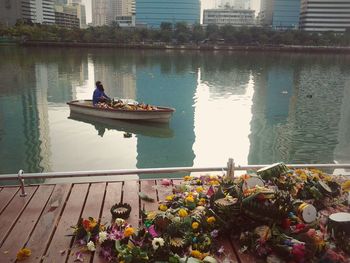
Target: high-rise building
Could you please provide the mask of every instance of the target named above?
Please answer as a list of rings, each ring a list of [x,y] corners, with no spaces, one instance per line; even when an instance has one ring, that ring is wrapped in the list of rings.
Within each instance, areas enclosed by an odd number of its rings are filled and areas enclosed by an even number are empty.
[[[239,9],[226,8],[224,9],[208,9],[203,11],[203,24],[205,25],[214,24],[220,26],[228,25],[239,26],[253,26],[255,23],[255,10]]]
[[[0,9],[0,22],[9,25],[13,25],[20,19],[28,22],[44,24],[55,24],[54,5],[54,0],[15,0],[13,1],[9,1],[1,2]]]
[[[300,5],[300,0],[274,0],[273,14],[272,19],[272,27],[275,29],[297,29],[299,25]]]
[[[92,25],[95,26],[102,26],[107,24],[108,19],[108,15],[110,8],[110,1],[108,0],[92,0]]]
[[[237,9],[250,9],[250,0],[221,0],[220,3],[219,8],[230,7]]]
[[[108,16],[107,23],[110,24],[114,21],[123,26],[125,25],[130,26],[135,26],[135,0],[110,0],[110,12]]]
[[[334,1],[318,0],[302,0],[301,3],[300,26],[302,30],[314,32],[322,32],[329,31],[344,32],[348,28],[350,28],[350,0],[338,0]]]
[[[273,8],[274,4],[274,0],[261,0],[260,4],[261,3],[259,16],[260,24],[263,26],[272,26]]]
[[[140,25],[144,25],[150,27],[159,27],[162,22],[169,22],[173,24],[180,22],[186,22],[189,26],[200,22],[200,0],[175,0],[171,1],[157,0],[136,0],[136,24]]]

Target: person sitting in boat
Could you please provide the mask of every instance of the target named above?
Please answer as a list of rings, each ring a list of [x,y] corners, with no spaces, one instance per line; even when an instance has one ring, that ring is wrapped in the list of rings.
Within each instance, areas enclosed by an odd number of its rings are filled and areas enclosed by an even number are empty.
[[[95,105],[100,102],[109,102],[112,100],[105,94],[104,89],[102,83],[99,81],[96,82],[96,87],[93,94],[93,105]]]

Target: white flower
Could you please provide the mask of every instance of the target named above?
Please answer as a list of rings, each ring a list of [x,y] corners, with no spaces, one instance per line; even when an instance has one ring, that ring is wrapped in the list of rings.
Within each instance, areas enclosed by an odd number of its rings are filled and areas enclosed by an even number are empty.
[[[103,231],[99,233],[99,242],[102,243],[107,239],[107,232],[105,231]]]
[[[154,250],[156,250],[160,247],[164,246],[164,242],[165,243],[163,238],[154,238],[152,241],[152,245]]]
[[[87,249],[90,251],[95,251],[96,250],[95,245],[92,241],[89,241],[87,244]]]
[[[115,223],[118,225],[116,226],[120,226],[124,224],[125,222],[125,220],[121,218],[116,218]]]

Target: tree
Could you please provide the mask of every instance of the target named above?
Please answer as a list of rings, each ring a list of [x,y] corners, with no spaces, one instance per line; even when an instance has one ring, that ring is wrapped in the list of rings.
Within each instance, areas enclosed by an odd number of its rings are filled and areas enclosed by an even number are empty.
[[[177,40],[179,43],[183,43],[188,42],[188,41],[190,38],[190,32],[186,22],[177,22],[175,26],[175,36]]]
[[[192,33],[192,40],[196,42],[198,45],[198,42],[203,40],[205,38],[205,34],[203,29],[201,25],[200,24],[196,24],[193,26]]]

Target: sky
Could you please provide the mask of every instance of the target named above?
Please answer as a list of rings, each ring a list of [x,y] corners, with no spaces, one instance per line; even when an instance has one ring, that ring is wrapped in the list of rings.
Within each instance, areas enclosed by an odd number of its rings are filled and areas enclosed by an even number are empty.
[[[201,8],[203,12],[203,9],[214,8],[219,1],[217,0],[201,0]],[[92,21],[91,14],[91,1],[93,0],[82,0],[82,3],[85,4],[86,8],[86,17],[87,23],[90,23]],[[257,11],[256,14],[257,16],[257,14],[260,9],[260,0],[250,0],[251,4],[251,9]]]

